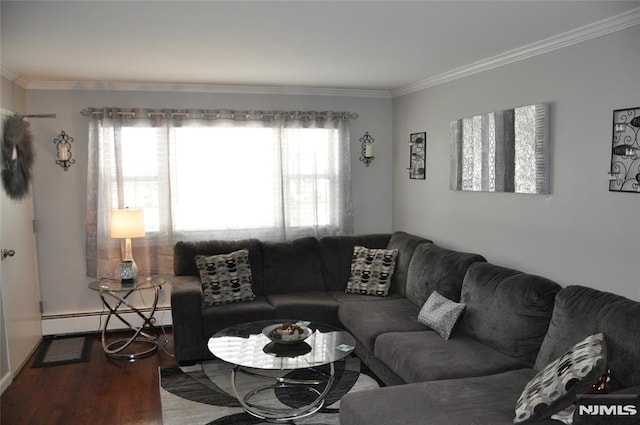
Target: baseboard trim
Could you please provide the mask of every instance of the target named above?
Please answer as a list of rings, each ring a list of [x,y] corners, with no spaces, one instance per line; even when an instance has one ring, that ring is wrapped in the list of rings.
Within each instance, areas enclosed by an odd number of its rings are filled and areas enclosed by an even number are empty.
[[[12,383],[13,377],[12,373],[9,370],[0,380],[0,394],[3,394],[4,392],[10,385]]]
[[[104,312],[100,311],[75,314],[46,315],[42,317],[42,330],[43,336],[83,333],[93,333],[101,331],[107,318],[108,312]],[[172,326],[172,317],[170,307],[159,307],[155,312],[154,317],[158,326]],[[141,319],[136,313],[130,312],[120,312],[123,318],[133,325],[141,323]],[[127,329],[127,326],[115,317],[112,317],[109,322],[108,330],[118,330]],[[150,309],[141,309],[146,314],[150,313]]]

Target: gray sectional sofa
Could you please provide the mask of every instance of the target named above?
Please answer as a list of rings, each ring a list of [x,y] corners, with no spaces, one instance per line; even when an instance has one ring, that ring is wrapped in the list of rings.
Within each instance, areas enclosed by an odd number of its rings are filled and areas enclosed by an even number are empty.
[[[505,290],[509,283],[495,285],[482,297],[474,298],[471,279],[465,278],[462,290],[462,299],[469,302],[469,310],[462,319],[458,330],[449,341],[437,341],[429,331],[388,334],[381,335],[376,343],[375,353],[380,355],[382,361],[389,361],[389,343],[396,344],[395,353],[405,352],[409,364],[394,364],[394,371],[408,378],[407,385],[390,386],[377,390],[350,394],[342,399],[340,409],[341,424],[428,425],[500,425],[513,423],[515,404],[528,381],[534,377],[541,368],[560,356],[574,344],[587,336],[597,332],[605,333],[608,348],[607,363],[612,372],[613,390],[637,396],[629,401],[637,405],[640,388],[640,303],[613,294],[579,286],[569,286],[557,291],[548,330],[539,338],[547,308],[538,309],[531,301],[541,301],[550,294],[522,288],[529,296],[527,301],[513,303],[513,297]],[[638,415],[610,417],[581,417],[576,414],[573,424],[629,425],[640,423]],[[526,322],[529,312],[538,312],[534,318],[538,325],[529,327],[521,333],[507,322],[518,316]],[[499,335],[503,330],[519,335],[515,344],[510,345]],[[473,306],[477,300],[485,301],[492,291],[494,300],[486,310],[480,305]],[[480,336],[484,350],[474,350],[473,332]],[[410,372],[415,371],[417,359],[421,359],[421,377]],[[545,419],[534,424],[560,424],[557,420]],[[473,266],[469,272],[477,272],[480,267]],[[500,314],[491,313],[491,309],[497,307]],[[452,343],[450,347],[442,348],[445,343]],[[504,319],[504,326],[496,326]]]
[[[538,371],[583,338],[596,332],[605,333],[608,350],[608,365],[612,372],[612,382],[634,395],[640,393],[640,303],[616,295],[578,286],[561,287],[550,280],[489,263],[481,255],[445,249],[424,238],[401,232],[386,234],[298,239],[290,242],[267,243],[256,240],[178,243],[175,248],[175,274],[171,297],[177,361],[187,363],[208,358],[207,341],[214,332],[234,324],[267,318],[302,318],[338,325],[351,332],[357,341],[355,353],[387,386],[376,390],[350,393],[341,400],[340,417],[342,425],[446,425],[496,425],[513,423],[516,401],[527,383]],[[250,302],[204,307],[202,291],[194,258],[198,254],[209,255],[227,253],[242,248],[248,248],[256,300]],[[345,288],[350,273],[351,255],[356,244],[372,248],[395,248],[399,251],[389,295],[385,297],[345,294]],[[418,321],[418,312],[434,290],[452,300],[466,303],[466,309],[448,341]],[[588,423],[581,416],[575,423]],[[538,423],[558,423],[548,419]]]
[[[334,236],[318,238],[307,237],[285,242],[263,242],[256,239],[229,241],[178,242],[174,249],[174,274],[171,297],[173,331],[177,361],[182,365],[213,357],[207,348],[208,339],[216,332],[230,326],[254,320],[303,318],[339,326],[338,310],[343,303],[355,301],[378,302],[404,298],[408,266],[416,246],[432,241],[402,232],[391,234],[373,234],[357,236]],[[205,307],[203,301],[203,291],[195,259],[195,255],[212,255],[228,253],[248,248],[255,301]],[[349,278],[353,248],[357,245],[373,248],[384,248],[399,249],[389,295],[385,298],[345,293],[346,284]]]

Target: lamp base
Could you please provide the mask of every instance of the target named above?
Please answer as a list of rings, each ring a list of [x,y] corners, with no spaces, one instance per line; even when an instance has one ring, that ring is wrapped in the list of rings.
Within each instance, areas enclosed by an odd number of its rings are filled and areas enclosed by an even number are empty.
[[[131,271],[131,279],[135,280],[138,275],[139,270],[137,265],[132,256],[131,239],[126,237],[123,255],[123,261],[121,264],[121,272],[122,270],[122,264],[126,263],[130,263],[130,267]],[[122,278],[122,272],[121,275]]]
[[[123,261],[121,264],[121,272],[120,270],[121,283],[125,284],[130,283],[134,283],[137,273],[134,273],[133,265],[133,261]]]

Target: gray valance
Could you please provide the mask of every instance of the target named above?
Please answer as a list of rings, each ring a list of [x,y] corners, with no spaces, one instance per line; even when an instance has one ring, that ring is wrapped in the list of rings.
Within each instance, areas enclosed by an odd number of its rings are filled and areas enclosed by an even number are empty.
[[[338,120],[354,120],[358,118],[358,114],[349,112],[321,111],[265,111],[259,110],[205,109],[151,109],[141,108],[91,107],[82,110],[81,114],[86,117],[94,119],[119,119],[124,120],[143,119],[147,120],[151,119],[194,120],[203,120],[210,121],[221,120],[244,121],[260,121],[264,122],[275,121],[315,121]]]

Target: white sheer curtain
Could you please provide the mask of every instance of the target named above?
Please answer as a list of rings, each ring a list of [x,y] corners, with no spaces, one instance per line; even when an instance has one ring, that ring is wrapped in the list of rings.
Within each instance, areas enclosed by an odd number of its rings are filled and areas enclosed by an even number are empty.
[[[163,110],[102,108],[92,108],[82,111],[90,120],[86,230],[88,275],[101,277],[116,276],[119,271],[121,241],[109,238],[109,221],[111,209],[144,208],[146,233],[144,238],[132,239],[134,257],[142,274],[173,273],[173,244],[182,240],[259,238],[265,240],[286,240],[300,237],[351,234],[353,230],[349,149],[349,122],[358,115],[343,112]]]

